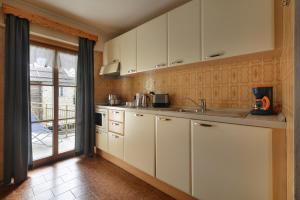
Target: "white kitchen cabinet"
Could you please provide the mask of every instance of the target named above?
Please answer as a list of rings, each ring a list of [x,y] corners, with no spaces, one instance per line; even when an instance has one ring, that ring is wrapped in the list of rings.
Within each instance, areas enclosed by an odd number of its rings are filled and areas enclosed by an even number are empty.
[[[121,65],[121,69],[120,74],[123,75],[131,74],[136,72],[137,64],[137,36],[136,29],[134,29],[130,31],[121,35],[120,38]]]
[[[142,25],[137,28],[137,72],[145,71],[157,68],[167,67],[167,14],[158,17]]]
[[[118,37],[106,42],[104,45],[103,63],[105,65],[118,61],[120,61],[120,38]]]
[[[186,119],[170,117],[158,116],[156,118],[156,177],[174,187],[187,193],[190,193],[190,120]]]
[[[141,114],[130,112],[125,112],[125,125],[124,148],[124,160],[135,167],[143,171],[152,176],[156,175],[155,174],[155,116],[150,114]]]
[[[197,62],[201,60],[201,46],[200,42],[201,37],[200,28],[201,21],[200,20],[200,0],[193,0],[173,10],[168,13],[168,60],[169,66]]]
[[[219,58],[229,57],[274,49],[274,0],[202,0],[201,12],[202,16],[202,52],[203,60],[209,60]]]
[[[201,121],[192,121],[192,173],[192,195],[198,199],[209,200],[255,200],[272,200],[272,129],[245,126]]]
[[[109,135],[108,142],[108,152],[114,156],[118,158],[123,160],[124,158],[124,140],[123,136],[113,133],[109,132],[108,135]]]
[[[103,132],[98,130],[96,132],[96,147],[99,149],[107,152],[108,150],[108,134],[107,132]]]

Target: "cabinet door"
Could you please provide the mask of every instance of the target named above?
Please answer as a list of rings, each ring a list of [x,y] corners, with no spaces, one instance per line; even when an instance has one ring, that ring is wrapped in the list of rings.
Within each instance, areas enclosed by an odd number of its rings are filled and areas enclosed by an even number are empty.
[[[103,64],[106,65],[116,61],[119,61],[120,59],[120,44],[119,37],[117,37],[105,43],[104,46]]]
[[[234,56],[263,51],[272,50],[274,46],[274,0],[202,0],[202,11],[201,9],[202,16],[202,43],[203,47],[202,51],[204,60],[208,60],[213,59]]]
[[[192,195],[200,199],[210,199],[215,200],[219,199],[226,200],[272,200],[272,129],[218,123],[199,121],[192,121]]]
[[[161,180],[187,193],[190,193],[190,120],[178,118],[157,116],[156,119],[156,177]]]
[[[99,150],[100,149],[104,151],[108,151],[108,133],[106,132],[102,132],[97,130],[96,133],[96,146]]]
[[[120,36],[120,41],[121,61],[121,70],[120,74],[123,75],[131,74],[136,72],[136,70],[137,64],[136,66],[137,58],[137,45],[136,47],[137,42],[136,29],[134,29]]]
[[[125,112],[125,125],[124,148],[124,160],[130,164],[152,176],[154,176],[155,170],[155,119],[154,115],[144,114],[139,114],[131,112]]]
[[[142,25],[137,28],[137,70],[138,72],[150,70],[152,69],[166,67],[167,65],[167,14],[165,14],[152,20]]]
[[[200,51],[201,47],[200,42],[200,0],[194,0],[181,6],[173,10],[168,13],[168,60],[169,66],[174,66],[174,65],[190,63],[200,61],[201,54]]]
[[[124,158],[124,140],[123,136],[109,132],[108,135],[109,133],[108,145],[108,149],[109,153],[123,160]]]

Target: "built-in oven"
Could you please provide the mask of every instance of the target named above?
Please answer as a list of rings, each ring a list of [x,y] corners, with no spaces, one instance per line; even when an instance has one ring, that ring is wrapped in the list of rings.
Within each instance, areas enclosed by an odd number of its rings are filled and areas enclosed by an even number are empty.
[[[108,113],[107,109],[100,108],[99,106],[96,106],[95,111],[95,119],[96,131],[99,132],[104,132],[104,133],[108,132]]]

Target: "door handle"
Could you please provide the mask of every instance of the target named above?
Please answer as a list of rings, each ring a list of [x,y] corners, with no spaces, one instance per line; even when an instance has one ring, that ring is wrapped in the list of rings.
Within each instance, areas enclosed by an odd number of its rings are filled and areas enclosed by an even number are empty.
[[[166,66],[166,64],[164,63],[159,64],[155,65],[155,68],[158,68]]]
[[[144,115],[142,114],[134,114],[134,116],[138,117],[142,117]]]
[[[194,126],[196,126],[209,127],[210,127],[214,126],[210,124],[200,123],[195,122],[194,124],[193,122]]]
[[[170,121],[172,120],[168,118],[164,118],[161,117],[157,118],[161,121]]]
[[[206,59],[218,57],[225,55],[225,52],[218,52],[220,53],[215,53],[210,55],[206,57]]]
[[[183,60],[181,59],[179,60],[177,60],[170,63],[172,64],[179,64],[183,63]]]
[[[117,126],[121,125],[119,123],[113,122],[112,123],[113,125]]]
[[[133,73],[137,70],[132,69],[127,71],[129,72],[127,73]]]

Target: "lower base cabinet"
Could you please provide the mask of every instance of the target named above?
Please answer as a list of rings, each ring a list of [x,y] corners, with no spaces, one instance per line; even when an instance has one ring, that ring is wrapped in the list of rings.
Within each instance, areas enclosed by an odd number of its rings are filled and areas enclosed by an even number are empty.
[[[96,146],[97,148],[106,152],[108,151],[108,133],[106,132],[102,132],[97,130],[96,133]]]
[[[156,177],[166,183],[180,190],[190,194],[190,154],[190,120],[186,119],[170,117],[161,116],[157,116],[156,119]]]
[[[132,112],[125,112],[125,123],[124,146],[124,160],[133,166],[150,175],[153,176],[155,175],[155,116],[148,114],[140,114]]]
[[[198,199],[209,200],[272,200],[272,129],[236,125],[201,121],[191,121],[192,161],[192,195]]]
[[[114,156],[118,158],[123,160],[124,158],[124,137],[120,135],[110,132],[107,134],[109,135],[108,142],[108,152]]]

